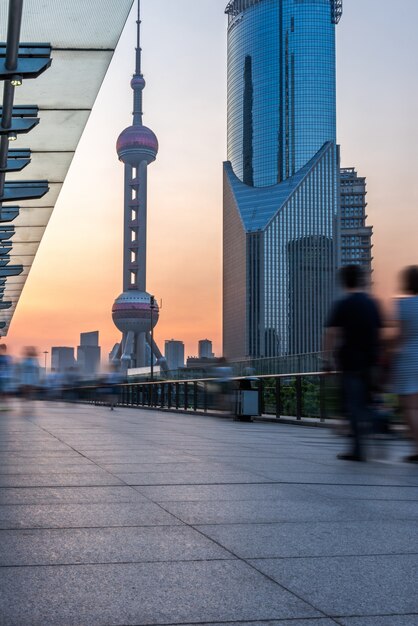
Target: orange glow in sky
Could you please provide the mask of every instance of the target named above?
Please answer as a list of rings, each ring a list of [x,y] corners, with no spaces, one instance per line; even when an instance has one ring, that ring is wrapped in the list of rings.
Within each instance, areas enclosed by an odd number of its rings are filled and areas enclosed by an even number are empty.
[[[152,0],[143,0],[143,70],[147,85],[144,94],[144,123],[156,133],[161,147],[156,162],[149,167],[148,190],[148,247],[147,288],[163,305],[154,336],[163,352],[165,339],[178,338],[186,343],[186,355],[196,355],[198,339],[212,338],[216,355],[221,352],[222,161],[226,158],[226,18],[223,13],[227,0],[199,0],[199,11],[194,0],[164,0],[164,11]],[[123,165],[117,161],[115,145],[119,133],[131,123],[132,93],[128,84],[134,68],[135,17],[132,13],[85,131],[13,319],[7,340],[11,351],[18,355],[23,345],[37,345],[42,352],[54,346],[77,346],[80,332],[99,330],[103,357],[120,338],[111,318],[112,302],[122,290]],[[355,166],[360,176],[368,177],[368,223],[374,226],[375,291],[386,299],[396,290],[397,271],[406,264],[418,263],[416,247],[418,184],[417,170],[418,158],[418,88],[416,83],[418,46],[415,29],[418,18],[417,0],[403,0],[402,9],[390,0],[352,0],[344,3],[344,15],[337,29],[338,51],[338,135],[344,167]]]

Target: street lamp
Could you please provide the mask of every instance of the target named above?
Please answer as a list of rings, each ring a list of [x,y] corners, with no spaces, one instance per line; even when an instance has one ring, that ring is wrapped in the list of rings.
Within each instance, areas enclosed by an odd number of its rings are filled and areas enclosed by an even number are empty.
[[[155,307],[155,299],[153,295],[151,295],[150,298],[150,308],[151,316],[150,314],[151,326],[151,348],[150,355],[151,353],[150,373],[150,377],[152,383],[154,379],[154,375],[153,348],[153,314]]]

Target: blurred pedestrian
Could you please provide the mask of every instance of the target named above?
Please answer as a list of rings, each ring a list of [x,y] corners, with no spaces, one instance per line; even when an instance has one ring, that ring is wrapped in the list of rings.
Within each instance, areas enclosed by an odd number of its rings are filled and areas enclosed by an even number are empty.
[[[402,413],[409,428],[411,436],[414,442],[414,453],[405,458],[406,462],[418,463],[418,266],[409,266],[401,274],[401,288],[405,296],[395,299],[395,320],[397,331],[394,338],[393,381],[393,391],[398,394]]]
[[[40,386],[40,368],[37,356],[37,350],[33,347],[26,347],[24,351],[24,356],[19,365],[19,369],[20,389],[22,397],[27,400],[33,400]]]
[[[64,398],[63,397],[64,377],[61,373],[52,368],[50,373],[46,378],[46,395],[48,400],[57,401]]]
[[[348,265],[340,269],[339,276],[344,295],[332,308],[327,324],[324,345],[330,370],[335,359],[335,366],[341,373],[343,408],[349,424],[352,443],[351,450],[338,455],[339,459],[355,461],[366,461],[365,444],[364,439],[372,418],[371,403],[374,370],[378,363],[381,335],[382,321],[378,305],[374,299],[365,292],[365,276],[359,265]]]
[[[118,403],[120,398],[121,389],[121,385],[125,382],[125,377],[116,364],[111,364],[106,378],[107,390],[107,401],[112,412]]]
[[[8,398],[12,390],[13,368],[13,362],[11,358],[7,353],[7,348],[6,344],[1,344],[0,347],[0,410],[6,410],[8,407]]]

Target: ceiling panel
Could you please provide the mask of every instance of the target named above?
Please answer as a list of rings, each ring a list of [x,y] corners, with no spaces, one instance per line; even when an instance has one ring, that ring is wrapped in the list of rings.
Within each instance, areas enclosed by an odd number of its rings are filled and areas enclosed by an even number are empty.
[[[9,242],[3,242],[3,248],[12,243],[9,265],[23,265],[22,275],[7,278],[3,301],[13,301],[12,309],[0,312],[0,321],[7,323],[5,329],[0,331],[2,335],[6,334],[39,245],[60,192],[71,162],[134,0],[23,0],[23,16],[21,32],[21,42],[49,43],[52,47],[52,66],[35,80],[24,80],[22,86],[15,89],[15,105],[35,105],[39,107],[40,123],[29,133],[21,136],[11,145],[15,149],[31,149],[32,162],[20,172],[7,174],[6,181],[49,180],[50,191],[41,199],[4,203],[3,207],[19,205],[21,214],[10,224],[16,229]],[[9,0],[0,0],[0,41],[6,42]],[[0,81],[0,98],[4,88]]]

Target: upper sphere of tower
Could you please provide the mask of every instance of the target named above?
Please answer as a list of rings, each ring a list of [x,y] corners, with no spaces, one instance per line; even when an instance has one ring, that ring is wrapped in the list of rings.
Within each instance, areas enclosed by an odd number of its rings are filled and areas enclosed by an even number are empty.
[[[116,147],[118,155],[120,161],[134,166],[142,161],[149,163],[155,160],[158,150],[158,141],[156,135],[148,127],[137,125],[133,125],[123,130],[117,141]]]
[[[133,90],[138,89],[144,89],[146,84],[145,80],[142,75],[134,75],[131,81],[131,87]]]

